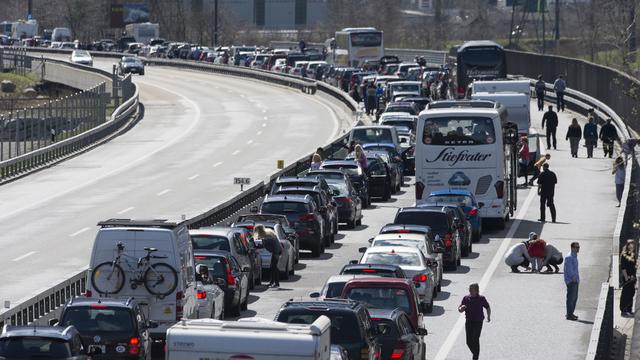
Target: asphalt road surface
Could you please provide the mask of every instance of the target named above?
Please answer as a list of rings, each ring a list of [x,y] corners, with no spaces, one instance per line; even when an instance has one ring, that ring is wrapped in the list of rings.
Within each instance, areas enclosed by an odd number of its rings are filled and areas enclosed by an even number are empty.
[[[520,189],[517,214],[504,231],[486,231],[479,243],[475,243],[471,255],[463,260],[457,271],[445,273],[442,291],[435,301],[433,313],[425,315],[425,323],[430,335],[426,337],[428,359],[470,359],[471,355],[465,344],[464,319],[456,310],[470,283],[478,282],[493,311],[492,322],[484,324],[481,340],[481,359],[583,359],[587,349],[601,283],[607,280],[609,264],[610,239],[617,215],[615,188],[611,174],[611,160],[602,158],[602,149],[596,150],[594,159],[586,159],[586,150],[581,147],[579,159],[571,159],[568,142],[563,137],[571,118],[578,115],[568,113],[560,113],[559,142],[558,150],[551,150],[550,168],[559,176],[556,191],[557,223],[541,223],[537,221],[539,217],[539,200],[535,188]],[[341,229],[336,244],[319,259],[302,258],[291,281],[281,283],[281,289],[266,289],[262,287],[252,294],[249,309],[243,315],[273,318],[282,303],[290,299],[308,299],[309,292],[318,291],[328,277],[335,274],[350,260],[359,258],[358,247],[368,246],[367,240],[376,235],[383,225],[392,221],[398,207],[414,205],[414,188],[412,178],[411,185],[405,186],[402,193],[387,202],[376,202],[373,209],[365,210],[363,225],[354,230]],[[530,231],[540,233],[542,238],[553,244],[566,255],[573,240],[582,244],[579,260],[582,280],[576,314],[580,319],[576,322],[565,320],[565,286],[562,273],[552,274],[511,273],[503,260],[504,253],[512,245],[527,238]],[[539,133],[545,133],[539,128],[542,114],[532,110],[533,122]]]
[[[144,118],[130,131],[106,144],[53,167],[0,187],[0,271],[0,300],[16,304],[66,279],[87,266],[97,222],[109,218],[157,218],[180,219],[182,215],[190,217],[203,212],[237,194],[240,188],[232,183],[235,176],[250,177],[253,183],[260,182],[275,171],[277,159],[283,159],[288,164],[313,151],[317,146],[326,145],[351,126],[353,119],[341,104],[324,95],[308,95],[293,89],[232,77],[157,67],[147,67],[145,76],[134,76],[145,109]],[[109,70],[114,60],[96,59],[96,65]]]

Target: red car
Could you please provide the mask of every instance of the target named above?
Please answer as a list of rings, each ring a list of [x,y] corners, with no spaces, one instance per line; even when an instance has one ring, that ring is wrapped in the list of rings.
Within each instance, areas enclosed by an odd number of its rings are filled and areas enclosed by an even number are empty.
[[[386,309],[390,310],[399,308],[407,314],[415,330],[423,327],[423,316],[419,309],[419,302],[416,290],[412,281],[404,278],[392,278],[372,277],[370,278],[356,278],[349,281],[345,284],[340,298],[350,299],[361,302],[369,309]]]

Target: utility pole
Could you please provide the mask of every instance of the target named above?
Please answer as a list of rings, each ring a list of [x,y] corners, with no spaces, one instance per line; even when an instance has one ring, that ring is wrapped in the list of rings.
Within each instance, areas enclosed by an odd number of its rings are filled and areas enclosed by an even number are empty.
[[[214,47],[217,46],[218,46],[218,16],[219,18],[218,11],[218,0],[214,0],[214,13],[215,11],[214,20],[214,40],[213,38],[214,43]]]
[[[538,0],[538,6],[537,10],[542,12],[542,54],[545,54],[546,50],[546,44],[545,23],[546,21],[545,16],[545,12],[544,1],[546,0]],[[542,8],[541,6],[540,4],[542,4]]]
[[[559,30],[560,22],[560,0],[555,0],[555,40],[558,41],[560,40],[560,28]]]
[[[28,5],[27,18],[28,20],[32,19],[32,13],[33,15],[32,8],[32,0],[28,0],[27,7]]]
[[[628,52],[629,61],[634,63],[637,57],[636,52],[637,48],[636,31],[636,0],[630,0],[629,7],[629,22],[628,29],[629,33]]]
[[[515,9],[516,5],[516,1],[514,0],[513,0],[512,5],[512,9],[510,26],[509,33],[509,46],[513,45],[512,44],[512,41],[514,30]]]
[[[437,43],[436,48],[440,47],[438,46],[438,42],[440,41],[444,42],[441,35],[444,33],[441,31],[442,27],[442,16],[443,18],[442,9],[442,0],[434,0],[435,25],[435,29],[436,35],[435,33],[436,45]]]

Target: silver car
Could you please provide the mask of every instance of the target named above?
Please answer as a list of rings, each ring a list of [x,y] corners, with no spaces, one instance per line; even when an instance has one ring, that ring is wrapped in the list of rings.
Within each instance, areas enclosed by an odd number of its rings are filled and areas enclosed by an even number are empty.
[[[282,247],[282,252],[278,261],[278,269],[280,272],[282,279],[287,280],[296,273],[294,268],[295,260],[295,250],[291,243],[286,236],[282,228],[279,224],[264,224],[265,228],[271,229],[275,232]],[[270,269],[271,257],[271,253],[264,248],[260,239],[254,239],[257,249],[257,251],[261,258],[263,271],[267,271]]]

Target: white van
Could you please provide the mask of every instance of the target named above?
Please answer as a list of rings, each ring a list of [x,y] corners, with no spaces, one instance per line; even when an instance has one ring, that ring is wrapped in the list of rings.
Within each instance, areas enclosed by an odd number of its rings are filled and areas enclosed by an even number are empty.
[[[87,296],[98,297],[125,298],[134,297],[142,306],[148,319],[158,323],[159,327],[151,330],[151,335],[154,340],[163,340],[167,329],[178,321],[184,318],[196,318],[198,314],[197,293],[192,243],[186,226],[182,223],[161,220],[139,221],[124,219],[112,219],[98,223],[99,228],[92,250],[88,273]],[[138,259],[145,257],[149,254],[150,270],[138,270]],[[114,262],[119,265],[113,267]]]
[[[524,94],[530,97],[531,91],[531,85],[530,80],[487,80],[485,81],[474,81],[471,86],[472,88],[472,93],[487,93],[508,92],[512,92]]]
[[[330,340],[330,331],[331,323],[328,317],[321,316],[310,325],[282,323],[259,318],[247,318],[236,321],[223,321],[210,319],[188,320],[182,321],[170,328],[167,332],[165,360],[219,359],[290,360],[329,360],[331,347]]]
[[[394,144],[398,152],[401,152],[400,143],[395,126],[381,125],[376,126],[356,126],[350,131],[349,142],[354,141],[359,144],[378,143]]]
[[[527,135],[531,124],[530,115],[530,100],[529,96],[521,93],[511,92],[498,92],[494,93],[480,92],[478,93],[473,93],[470,99],[477,100],[489,100],[500,103],[502,105],[507,109],[509,121],[517,125],[519,134],[523,135]]]

